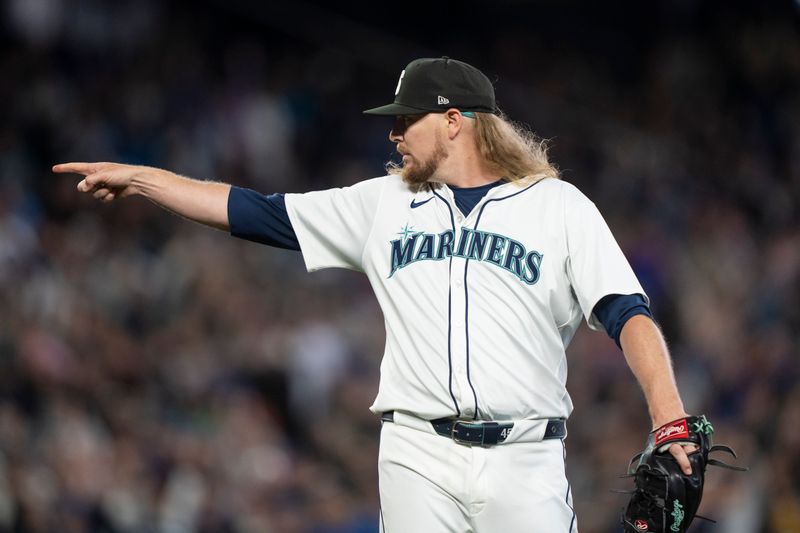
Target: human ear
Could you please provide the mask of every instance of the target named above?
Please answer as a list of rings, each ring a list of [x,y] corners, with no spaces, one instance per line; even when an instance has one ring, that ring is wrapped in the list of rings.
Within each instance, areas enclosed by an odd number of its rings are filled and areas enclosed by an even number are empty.
[[[459,110],[454,108],[452,108],[447,110],[444,114],[447,124],[447,128],[448,136],[451,140],[457,136],[463,126],[464,118]]]

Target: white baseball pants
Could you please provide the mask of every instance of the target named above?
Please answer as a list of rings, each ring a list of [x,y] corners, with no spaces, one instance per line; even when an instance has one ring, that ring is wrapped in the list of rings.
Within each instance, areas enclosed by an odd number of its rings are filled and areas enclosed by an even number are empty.
[[[504,443],[492,447],[466,446],[425,429],[424,424],[414,427],[385,421],[382,427],[379,460],[379,486],[381,506],[380,532],[388,533],[578,533],[569,484],[565,474],[563,441],[559,439]]]

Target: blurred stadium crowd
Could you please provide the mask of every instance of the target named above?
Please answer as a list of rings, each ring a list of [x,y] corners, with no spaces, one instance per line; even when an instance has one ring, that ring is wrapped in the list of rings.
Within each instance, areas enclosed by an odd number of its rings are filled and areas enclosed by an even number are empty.
[[[75,192],[76,181],[49,174],[52,163],[74,160],[112,160],[160,166],[198,178],[217,179],[267,192],[303,191],[347,184],[380,174],[393,149],[386,137],[390,123],[361,116],[359,110],[385,102],[405,62],[426,52],[468,60],[496,77],[500,106],[552,142],[551,155],[565,176],[597,203],[640,277],[669,343],[688,412],[709,414],[720,442],[731,443],[751,472],[743,476],[712,468],[701,513],[721,521],[716,527],[701,522],[692,530],[731,533],[800,532],[800,386],[798,382],[800,303],[800,33],[796,8],[678,2],[651,15],[636,7],[629,34],[602,17],[566,24],[575,14],[553,2],[533,3],[541,16],[511,20],[476,43],[474,33],[434,41],[408,36],[431,47],[397,52],[381,66],[371,59],[386,43],[332,42],[326,47],[294,27],[275,29],[256,2],[199,2],[190,6],[149,1],[9,0],[3,5],[0,104],[0,531],[377,533],[378,509],[376,462],[380,424],[368,409],[376,391],[384,335],[381,315],[365,278],[349,271],[306,274],[300,254],[257,246],[181,220],[138,198],[103,206]],[[611,533],[624,499],[608,490],[629,485],[619,478],[650,426],[641,392],[613,341],[584,327],[570,347],[569,387],[577,408],[569,422],[568,467],[582,533]],[[306,5],[311,18],[322,8]]]

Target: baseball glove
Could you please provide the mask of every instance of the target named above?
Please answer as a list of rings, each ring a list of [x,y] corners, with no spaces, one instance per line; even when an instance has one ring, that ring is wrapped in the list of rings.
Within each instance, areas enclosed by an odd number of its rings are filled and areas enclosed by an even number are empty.
[[[695,517],[702,498],[706,465],[713,465],[740,471],[748,469],[730,465],[709,457],[709,453],[721,451],[737,456],[729,446],[712,444],[713,427],[703,415],[682,418],[661,426],[649,434],[645,449],[630,460],[627,477],[633,477],[636,489],[624,492],[632,495],[622,515],[623,531],[627,533],[685,533]],[[693,471],[691,475],[684,474],[677,461],[668,450],[671,443],[694,444],[697,450],[687,454]],[[711,520],[698,515],[700,519]]]

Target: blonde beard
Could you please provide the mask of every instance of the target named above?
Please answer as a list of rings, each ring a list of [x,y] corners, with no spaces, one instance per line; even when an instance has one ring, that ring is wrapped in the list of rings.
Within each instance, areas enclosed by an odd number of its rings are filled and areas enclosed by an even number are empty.
[[[449,155],[446,150],[441,138],[437,137],[433,153],[425,163],[420,166],[416,165],[409,166],[405,165],[400,167],[400,174],[404,182],[410,185],[418,187],[432,181],[440,165]]]

